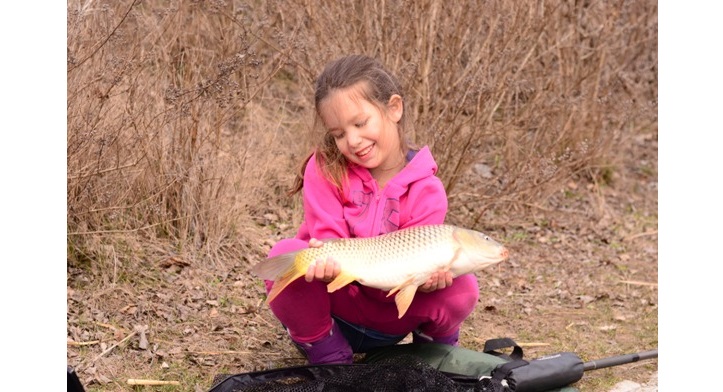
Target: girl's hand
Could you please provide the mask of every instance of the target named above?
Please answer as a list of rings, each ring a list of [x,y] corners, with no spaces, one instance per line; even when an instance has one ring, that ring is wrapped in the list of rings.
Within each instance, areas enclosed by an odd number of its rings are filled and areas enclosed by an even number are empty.
[[[418,291],[428,293],[436,290],[443,289],[452,285],[453,281],[453,276],[451,272],[442,270],[439,270],[431,275],[429,279],[421,286],[418,289]]]
[[[339,264],[330,257],[329,256],[326,260],[322,259],[317,260],[309,266],[305,275],[305,279],[308,283],[314,280],[320,280],[329,283],[340,274],[341,268]],[[312,237],[309,242],[309,246],[316,248],[323,246],[323,242]]]
[[[309,247],[316,248],[322,247],[324,243],[324,242],[315,238],[311,238],[309,241]]]

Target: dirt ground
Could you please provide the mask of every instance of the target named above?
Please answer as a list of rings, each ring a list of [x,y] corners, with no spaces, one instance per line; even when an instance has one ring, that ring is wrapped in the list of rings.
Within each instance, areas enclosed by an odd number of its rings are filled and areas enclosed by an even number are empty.
[[[481,225],[488,234],[506,244],[512,252],[510,260],[478,273],[481,293],[478,305],[463,327],[460,340],[463,347],[481,351],[486,339],[510,336],[522,346],[528,359],[563,351],[573,351],[586,361],[658,348],[658,190],[657,185],[658,149],[656,133],[643,135],[622,147],[631,150],[625,163],[614,171],[609,185],[597,185],[581,178],[572,180],[546,203],[507,216],[499,212]],[[214,376],[301,364],[305,363],[265,304],[262,284],[247,271],[250,266],[262,259],[273,242],[296,231],[284,218],[289,215],[281,211],[259,215],[259,242],[249,246],[258,250],[245,259],[218,263],[191,259],[159,249],[150,249],[137,272],[122,269],[101,275],[91,269],[68,267],[67,300],[67,362],[75,368],[88,391],[168,390],[203,391],[211,388]],[[575,386],[584,391],[610,391],[616,383],[626,380],[644,384],[657,375],[657,358],[588,372]],[[464,212],[464,191],[450,198],[449,222],[462,224],[469,221]],[[127,379],[153,379],[179,382],[176,386],[130,386]],[[472,170],[460,186],[473,190],[476,182],[485,179]],[[100,276],[115,276],[115,281],[102,281]]]

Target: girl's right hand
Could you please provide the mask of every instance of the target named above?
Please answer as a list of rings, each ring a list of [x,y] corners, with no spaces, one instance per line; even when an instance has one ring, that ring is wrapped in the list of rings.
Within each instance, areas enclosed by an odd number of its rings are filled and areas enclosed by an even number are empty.
[[[305,275],[305,280],[310,283],[314,280],[320,280],[329,283],[340,274],[341,270],[340,265],[329,256],[326,260],[322,259],[318,259],[314,263],[310,264]],[[312,237],[309,242],[309,247],[319,247],[323,246],[323,242]]]

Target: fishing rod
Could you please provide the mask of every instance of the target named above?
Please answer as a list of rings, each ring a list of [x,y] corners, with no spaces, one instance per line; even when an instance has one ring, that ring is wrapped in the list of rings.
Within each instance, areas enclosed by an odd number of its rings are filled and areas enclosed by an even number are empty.
[[[647,359],[658,358],[658,349],[656,349],[630,354],[616,356],[585,362],[583,364],[583,370],[586,371],[621,365]]]
[[[519,359],[497,366],[493,371],[481,390],[487,392],[505,391],[509,390],[517,392],[542,392],[566,386],[578,381],[583,377],[583,372],[620,365],[658,357],[658,348],[647,351],[615,356],[584,362],[573,352],[562,352],[527,361]]]

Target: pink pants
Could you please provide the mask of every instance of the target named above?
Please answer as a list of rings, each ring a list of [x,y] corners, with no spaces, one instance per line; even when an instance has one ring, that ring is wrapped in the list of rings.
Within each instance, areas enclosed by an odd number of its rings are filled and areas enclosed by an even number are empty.
[[[328,334],[332,324],[332,315],[353,324],[365,327],[388,335],[405,335],[417,329],[431,338],[448,336],[458,331],[462,323],[473,310],[479,296],[477,277],[473,274],[467,274],[455,278],[451,286],[428,293],[417,292],[412,303],[404,316],[399,320],[394,297],[385,298],[388,292],[355,284],[350,284],[332,293],[327,292],[326,283],[320,281],[306,282],[303,277],[288,285],[270,304],[271,310],[283,325],[287,327],[291,338],[298,343],[313,343]],[[308,248],[308,242],[297,239],[286,239],[277,243],[271,250],[268,257]],[[271,288],[274,282],[266,281],[267,293]]]

